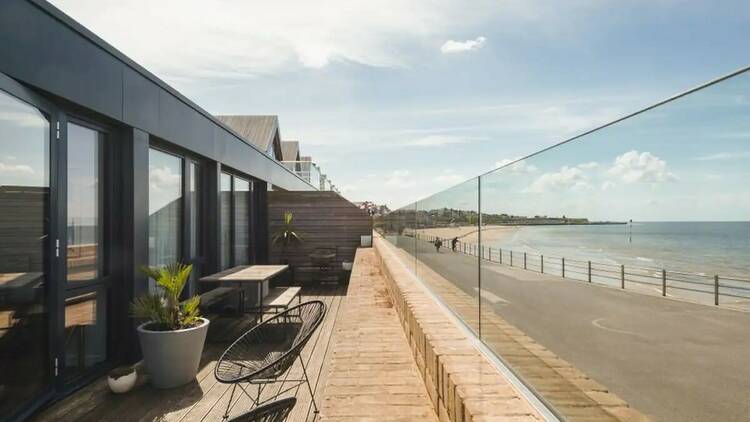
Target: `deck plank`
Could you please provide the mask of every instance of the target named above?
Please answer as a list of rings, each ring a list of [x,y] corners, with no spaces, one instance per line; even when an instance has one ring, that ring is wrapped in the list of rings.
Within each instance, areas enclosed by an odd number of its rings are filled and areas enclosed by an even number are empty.
[[[229,344],[225,339],[235,338],[252,326],[254,315],[248,315],[243,318],[221,317],[213,321],[202,357],[199,371],[195,381],[185,386],[168,390],[158,390],[147,384],[147,377],[140,377],[135,390],[123,395],[114,395],[109,392],[104,378],[97,380],[65,399],[44,410],[32,419],[39,421],[107,421],[120,422],[124,420],[143,421],[167,421],[184,422],[221,420],[229,396],[230,386],[216,382],[213,372],[214,366],[219,357]],[[324,301],[328,310],[324,322],[302,351],[313,386],[317,385],[326,356],[330,339],[341,302],[346,290],[344,286],[315,286],[302,291],[302,302],[316,299]],[[303,385],[297,391],[298,404],[289,420],[299,421],[307,420],[311,402],[307,388]],[[246,402],[236,394],[230,415],[236,416],[249,409],[249,400]],[[295,377],[301,376],[301,368],[296,363],[286,376]],[[270,396],[273,391],[268,389],[263,396]]]

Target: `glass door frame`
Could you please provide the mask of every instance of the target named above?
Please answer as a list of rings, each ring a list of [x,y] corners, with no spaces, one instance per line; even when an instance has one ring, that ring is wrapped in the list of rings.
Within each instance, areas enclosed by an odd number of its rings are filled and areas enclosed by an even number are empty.
[[[113,206],[115,188],[113,170],[114,156],[115,130],[107,125],[93,122],[77,114],[63,110],[59,112],[60,138],[58,142],[57,177],[59,206],[58,215],[60,232],[58,237],[59,243],[59,281],[57,287],[57,323],[55,330],[59,335],[57,355],[58,368],[57,389],[59,393],[66,394],[84,385],[103,374],[112,365],[113,353],[112,354],[114,321],[119,316],[113,315],[112,297],[113,271],[117,268],[111,260],[111,250],[116,238],[112,228],[114,219],[112,214],[117,207]],[[97,132],[99,145],[98,156],[99,163],[98,186],[99,229],[97,251],[97,278],[77,283],[70,287],[67,278],[67,206],[68,194],[67,190],[68,174],[68,124],[73,124]],[[66,301],[70,296],[95,293],[103,297],[106,316],[105,331],[105,359],[72,378],[66,377],[66,367],[65,344],[62,340],[65,336],[65,323]]]
[[[25,407],[19,410],[17,414],[10,416],[24,419],[55,396],[58,392],[61,375],[58,365],[59,353],[61,345],[55,327],[64,322],[60,322],[59,295],[59,287],[62,277],[61,269],[65,264],[63,260],[56,256],[59,249],[56,243],[56,239],[60,239],[63,226],[59,212],[61,203],[59,195],[60,181],[58,177],[59,171],[60,134],[59,130],[60,118],[60,110],[51,102],[6,75],[0,73],[0,90],[39,110],[49,120],[49,155],[48,159],[49,193],[49,199],[46,212],[49,221],[47,235],[48,240],[45,246],[46,260],[44,267],[46,282],[47,320],[48,356],[46,369],[48,376],[48,385],[35,397],[24,403]]]
[[[194,264],[194,274],[200,275],[206,268],[207,257],[205,217],[210,200],[207,195],[206,186],[206,161],[199,156],[191,152],[170,144],[158,138],[151,136],[149,144],[149,149],[181,159],[181,187],[180,214],[181,218],[178,244],[178,250],[180,254],[178,261],[184,264]],[[194,181],[196,192],[195,198],[198,217],[195,221],[197,225],[196,230],[197,241],[195,257],[191,251],[192,235],[191,229],[193,197],[191,193],[191,185]],[[190,295],[198,294],[198,286],[197,277],[193,277],[183,292],[182,298],[187,299]],[[195,166],[197,170],[197,176],[195,180],[191,172],[191,166]]]

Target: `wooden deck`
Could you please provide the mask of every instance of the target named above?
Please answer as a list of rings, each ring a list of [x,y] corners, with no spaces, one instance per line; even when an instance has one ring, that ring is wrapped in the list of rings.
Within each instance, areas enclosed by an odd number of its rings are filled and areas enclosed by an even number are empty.
[[[214,365],[219,356],[229,343],[221,340],[233,339],[253,325],[254,316],[249,315],[245,318],[220,318],[212,322],[198,375],[195,381],[185,386],[169,390],[159,390],[150,386],[144,379],[140,379],[135,389],[127,394],[116,395],[109,392],[105,379],[98,380],[69,397],[45,410],[33,419],[39,421],[177,421],[185,422],[200,421],[220,421],[230,398],[231,386],[217,382],[213,374]],[[306,346],[302,353],[318,406],[322,404],[322,391],[328,369],[331,340],[342,300],[346,293],[346,287],[331,285],[302,290],[302,301],[319,299],[327,305],[327,312],[325,320]],[[314,420],[310,395],[304,384],[281,396],[296,395],[298,402],[287,421],[310,421]],[[238,416],[251,408],[251,401],[242,394],[234,394],[229,417]],[[299,379],[302,367],[296,362],[287,375],[288,379]],[[278,390],[279,386],[270,386],[264,391],[264,395],[273,396]]]

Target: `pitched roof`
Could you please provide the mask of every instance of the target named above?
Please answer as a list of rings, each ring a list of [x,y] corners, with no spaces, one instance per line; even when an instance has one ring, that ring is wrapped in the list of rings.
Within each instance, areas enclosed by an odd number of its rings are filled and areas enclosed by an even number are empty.
[[[274,153],[271,148],[279,130],[278,116],[273,115],[263,116],[239,115],[217,115],[215,117],[233,129],[246,140],[254,145],[262,151]]]
[[[281,141],[282,161],[299,161],[299,141]]]

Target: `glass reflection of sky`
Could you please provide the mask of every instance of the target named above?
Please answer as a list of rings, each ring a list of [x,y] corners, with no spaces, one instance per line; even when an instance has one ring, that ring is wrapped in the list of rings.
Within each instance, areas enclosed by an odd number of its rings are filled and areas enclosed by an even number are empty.
[[[153,214],[170,203],[178,199],[182,196],[182,158],[151,149],[149,153],[149,215]]]
[[[750,197],[745,186],[750,170],[750,74],[742,74],[591,134],[543,152],[524,161],[502,168],[482,177],[482,208],[484,213],[505,213],[530,216],[536,215],[586,217],[592,220],[685,221],[745,221],[750,219]],[[476,209],[476,194],[471,187],[477,184],[472,180],[438,193],[420,201],[420,209],[439,208]]]
[[[46,118],[35,108],[5,93],[0,90],[0,186],[7,185],[43,187],[48,186],[49,124]]]

